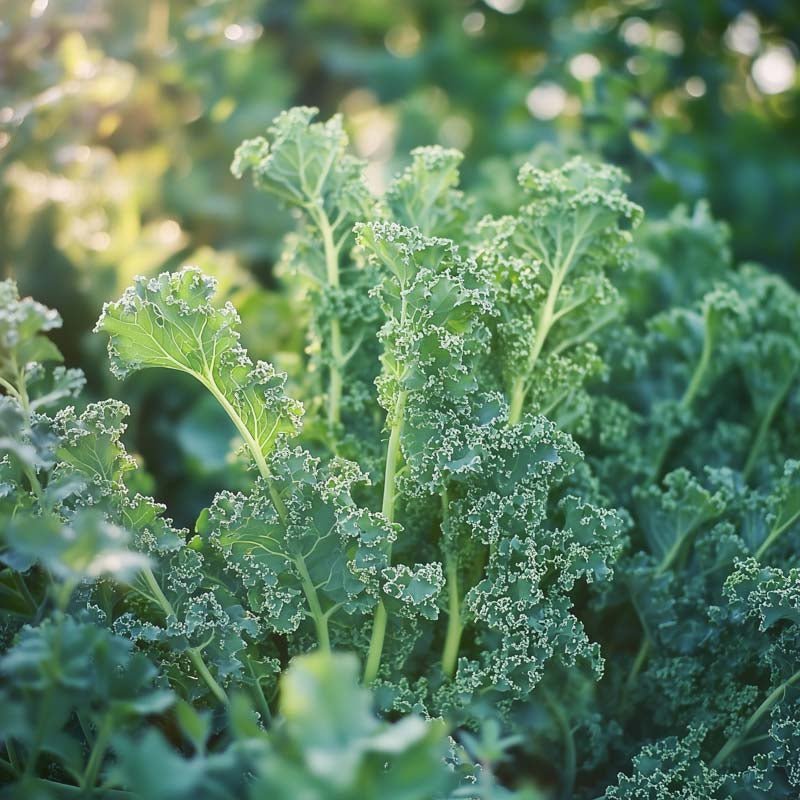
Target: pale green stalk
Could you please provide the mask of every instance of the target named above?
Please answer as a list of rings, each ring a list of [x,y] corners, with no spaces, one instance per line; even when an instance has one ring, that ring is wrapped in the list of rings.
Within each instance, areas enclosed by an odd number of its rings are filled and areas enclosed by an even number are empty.
[[[267,483],[272,501],[282,522],[286,523],[287,513],[285,505],[272,480],[268,465],[259,445],[236,410],[218,387],[211,373],[208,369],[200,380],[217,400],[226,412],[246,444],[257,465],[261,475]],[[301,575],[301,582],[308,602],[311,615],[317,631],[319,644],[323,650],[330,650],[330,642],[328,630],[328,617],[322,610],[315,587],[311,579],[302,555],[296,555],[295,563]]]
[[[382,513],[390,523],[394,521],[396,498],[396,475],[398,462],[400,458],[400,441],[403,427],[406,392],[399,391],[392,414],[392,421],[387,449],[385,465]],[[364,675],[365,684],[375,680],[379,670],[384,643],[388,617],[384,602],[380,600],[376,609]],[[391,556],[391,546],[389,546],[389,559]]]
[[[113,719],[110,713],[104,716],[100,724],[85,770],[81,779],[81,788],[86,792],[90,792],[94,789],[103,758],[107,750],[113,730]]]
[[[442,668],[445,675],[450,678],[455,674],[460,643],[464,625],[461,613],[461,601],[458,577],[458,561],[454,553],[448,551],[446,555],[446,575],[448,591],[448,622],[442,658]],[[442,508],[442,529],[446,530],[449,519],[449,499],[446,486],[441,492]]]
[[[454,556],[448,556],[446,568],[448,591],[448,622],[442,658],[442,666],[444,674],[448,677],[452,677],[455,673],[461,637],[463,632],[463,623],[461,615],[457,565]]]
[[[341,401],[343,384],[341,371],[345,361],[340,322],[338,318],[333,316],[330,322],[330,345],[333,362],[330,367],[328,402],[328,424],[332,428],[339,424],[341,419]],[[312,214],[319,228],[322,237],[326,268],[326,274],[328,285],[333,288],[338,288],[340,284],[339,267],[339,249],[334,240],[333,228],[326,213],[311,206],[315,210]]]
[[[229,699],[223,688],[219,685],[210,672],[199,650],[191,647],[187,652],[191,661],[198,673],[221,704],[228,705]],[[145,567],[141,573],[147,585],[164,614],[168,617],[176,617],[175,610],[161,588],[150,567]]]

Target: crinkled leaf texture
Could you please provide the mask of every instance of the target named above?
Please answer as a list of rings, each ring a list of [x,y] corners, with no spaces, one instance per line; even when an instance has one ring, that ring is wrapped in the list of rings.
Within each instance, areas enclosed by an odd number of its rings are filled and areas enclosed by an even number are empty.
[[[390,525],[379,515],[357,506],[351,496],[352,486],[366,479],[356,465],[337,458],[324,466],[304,450],[283,448],[274,453],[269,463],[272,484],[283,499],[279,512],[263,480],[258,481],[248,494],[225,492],[218,494],[198,529],[221,555],[227,567],[245,589],[250,607],[274,632],[286,634],[295,631],[307,616],[305,593],[313,586],[322,612],[330,617],[340,610],[357,619],[373,607],[379,596],[382,572],[388,566],[385,545],[395,539],[397,526]],[[365,624],[361,621],[342,624]]]
[[[96,327],[109,335],[109,352],[112,370],[119,379],[143,368],[162,367],[187,373],[202,383],[217,399],[227,412],[260,468],[265,469],[265,462],[279,435],[296,433],[303,408],[284,394],[285,377],[264,361],[253,364],[239,341],[239,317],[230,302],[218,309],[212,302],[217,282],[191,266],[176,273],[163,273],[154,279],[138,278],[117,302],[106,304]]]

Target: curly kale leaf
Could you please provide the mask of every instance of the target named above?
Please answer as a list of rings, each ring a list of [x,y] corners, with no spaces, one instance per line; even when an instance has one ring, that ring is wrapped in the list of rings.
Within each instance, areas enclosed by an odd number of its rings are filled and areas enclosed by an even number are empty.
[[[587,377],[598,373],[599,366],[591,339],[596,332],[619,316],[620,299],[608,276],[625,260],[631,238],[630,229],[640,221],[641,209],[627,199],[621,188],[625,178],[618,169],[606,165],[596,166],[576,157],[559,169],[547,171],[525,164],[518,179],[527,199],[516,216],[484,221],[482,243],[477,247],[478,258],[493,274],[497,289],[496,352],[501,383],[509,398],[509,422],[517,423],[525,410],[549,414],[578,391]]]
[[[800,295],[781,278],[752,265],[744,265],[731,280],[732,284],[745,300],[747,311],[747,328],[736,349],[735,358],[752,405],[754,419],[752,436],[743,470],[746,477],[753,473],[768,441],[770,430],[774,426],[791,390],[797,385],[800,368]]]
[[[8,390],[9,386],[16,387],[27,365],[35,363],[61,361],[62,357],[57,348],[45,334],[61,326],[62,320],[57,311],[50,309],[30,298],[20,298],[16,283],[12,280],[0,281],[0,377],[1,385]]]
[[[106,757],[112,733],[143,723],[148,716],[165,712],[175,702],[172,692],[156,686],[157,671],[143,654],[134,653],[130,642],[113,635],[93,620],[81,621],[59,614],[35,627],[22,628],[13,646],[0,657],[0,672],[5,686],[0,691],[3,713],[0,723],[0,738],[8,750],[30,767],[5,786],[10,796],[27,797],[39,796],[46,787],[35,776],[35,762],[45,754],[49,759],[51,774],[64,776],[88,790],[92,789]],[[83,734],[94,744],[88,757],[80,746],[80,734],[76,734],[76,717],[83,727]],[[54,791],[60,784],[51,784]]]
[[[630,259],[630,268],[618,278],[618,286],[625,297],[628,318],[637,328],[648,319],[665,308],[690,306],[727,277],[732,270],[732,257],[730,249],[730,232],[727,225],[712,217],[708,203],[700,200],[691,209],[681,205],[672,210],[666,218],[647,217],[634,233],[634,253]]]
[[[463,192],[458,189],[459,179],[459,167],[463,157],[459,151],[438,146],[419,147],[411,151],[412,162],[388,187],[385,199],[391,219],[409,228],[417,228],[424,236],[436,236],[460,239],[465,232],[469,203]]]
[[[570,666],[580,659],[599,673],[603,667],[597,646],[590,642],[573,610],[571,594],[577,581],[605,581],[611,577],[611,566],[621,548],[622,520],[616,513],[596,507],[563,489],[582,455],[573,441],[543,417],[532,417],[517,426],[486,426],[476,467],[453,477],[444,540],[453,583],[464,593],[461,621],[474,639],[474,651],[465,650],[457,665],[456,682],[462,692],[495,691],[521,697],[536,688],[549,661],[557,659]]]
[[[305,277],[313,298],[310,329],[311,351],[329,376],[326,404],[328,428],[338,430],[345,411],[349,427],[360,414],[363,422],[364,404],[358,397],[374,378],[375,362],[361,356],[359,350],[369,350],[379,323],[376,306],[367,293],[373,284],[368,270],[360,269],[347,256],[354,242],[353,224],[377,216],[376,203],[364,181],[365,163],[347,153],[348,140],[339,115],[325,122],[312,122],[317,113],[314,108],[298,107],[279,115],[268,130],[268,139],[260,138],[244,142],[237,151],[231,169],[238,178],[250,170],[257,187],[274,195],[299,212],[300,226],[289,242],[282,259],[282,266]]]
[[[720,516],[725,508],[724,498],[722,492],[712,493],[706,489],[683,468],[670,473],[664,480],[665,491],[653,486],[638,490],[634,494],[637,506],[637,516],[648,545],[657,561],[657,572],[662,572],[672,566],[686,543],[703,525]]]
[[[100,530],[127,531],[134,561],[140,568],[117,606],[108,609],[109,622],[115,631],[137,642],[176,684],[182,684],[187,694],[204,693],[193,679],[186,680],[186,658],[218,699],[227,702],[216,679],[244,681],[245,639],[256,635],[260,629],[255,619],[244,610],[234,590],[215,578],[216,565],[207,564],[205,555],[186,545],[187,531],[175,529],[164,513],[166,508],[141,494],[131,494],[126,483],[136,465],[121,441],[128,409],[116,400],[90,405],[79,415],[71,407],[60,412],[55,423],[61,439],[50,485],[80,487],[78,491],[63,493],[54,509],[67,520],[79,520],[90,513]]]
[[[284,634],[294,632],[308,616],[313,621],[320,644],[326,647],[330,644],[329,624],[349,626],[360,622],[337,617],[339,611],[356,620],[376,604],[383,570],[387,567],[386,545],[396,537],[396,529],[381,517],[357,506],[351,498],[352,486],[366,479],[356,465],[336,458],[324,467],[304,450],[281,449],[274,454],[270,462],[272,485],[282,499],[278,505],[262,480],[248,494],[221,492],[202,518],[197,530],[209,539],[213,548],[221,553],[225,563],[245,589],[249,606],[273,631]]]
[[[297,433],[302,407],[283,393],[285,377],[265,362],[252,363],[239,341],[239,316],[231,304],[218,308],[211,303],[217,282],[193,268],[185,268],[178,273],[163,273],[155,279],[138,278],[117,302],[106,304],[95,329],[109,334],[109,349],[112,371],[120,378],[140,369],[158,367],[177,370],[189,374],[209,390],[230,417],[262,474],[267,475],[266,461],[279,435]]]
[[[246,141],[237,149],[231,169],[234,175],[240,178],[248,171],[252,171],[254,180],[257,186],[276,195],[289,205],[305,208],[319,201],[327,207],[343,206],[349,210],[358,210],[360,204],[367,200],[368,194],[362,178],[363,162],[347,154],[348,139],[344,130],[341,116],[337,115],[325,122],[311,122],[319,111],[310,107],[296,107],[279,115],[267,131],[269,139],[259,138]]]
[[[415,230],[393,223],[376,222],[359,228],[359,242],[384,276],[377,290],[386,320],[380,332],[383,370],[378,380],[378,401],[387,412],[386,427],[397,435],[404,457],[415,472],[416,483],[437,493],[436,477],[432,472],[440,452],[447,448],[447,438],[454,429],[453,419],[470,419],[473,415],[474,396],[479,388],[474,359],[488,350],[488,332],[483,318],[492,311],[492,292],[487,273],[472,259],[460,256],[454,244],[446,239],[426,237]]]
[[[692,732],[683,740],[672,737],[645,747],[633,758],[633,775],[620,774],[616,785],[609,788],[603,796],[603,800],[731,800],[731,796],[727,790],[725,775],[706,765],[701,758],[699,750],[706,731],[700,729]]]
[[[770,461],[780,463],[793,453],[794,429],[785,424],[781,409],[794,402],[800,368],[797,324],[800,296],[786,282],[755,267],[745,266],[730,274],[689,307],[674,307],[658,313],[644,324],[644,333],[621,338],[612,348],[616,365],[609,381],[611,400],[596,401],[592,436],[593,461],[607,484],[619,482],[619,475],[628,475],[621,483],[628,486],[638,481],[656,482],[665,471],[682,465],[698,473],[708,466],[738,469],[746,481],[770,479]],[[728,402],[731,397],[741,398],[736,404]]]
[[[18,571],[27,571],[34,564],[40,564],[61,580],[77,582],[84,579],[94,579],[110,575],[121,581],[129,581],[150,564],[150,560],[143,554],[133,551],[129,548],[130,538],[128,531],[108,522],[101,513],[83,509],[65,523],[53,515],[42,516],[18,515],[9,523],[2,537],[7,548],[0,555],[1,559]]]

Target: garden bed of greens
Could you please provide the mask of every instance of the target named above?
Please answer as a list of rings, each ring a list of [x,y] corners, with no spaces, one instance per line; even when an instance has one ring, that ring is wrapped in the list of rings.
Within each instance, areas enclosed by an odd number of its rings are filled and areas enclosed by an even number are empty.
[[[251,798],[329,800],[485,798],[648,800],[788,800],[800,794],[800,461],[800,296],[783,278],[752,263],[732,264],[727,228],[701,203],[652,218],[628,197],[624,172],[589,155],[563,159],[548,151],[522,166],[500,216],[480,192],[459,189],[460,152],[439,146],[418,148],[382,195],[370,190],[338,116],[319,122],[313,109],[299,106],[277,116],[265,136],[240,145],[231,169],[292,210],[296,224],[283,245],[279,267],[294,319],[305,328],[306,356],[285,369],[247,354],[237,309],[215,279],[193,265],[140,278],[99,312],[95,335],[107,342],[115,397],[97,401],[77,368],[66,368],[49,334],[60,326],[59,312],[21,295],[11,279],[0,284],[0,463],[0,780],[7,798]],[[153,371],[164,396],[197,382],[216,411],[209,417],[233,443],[227,465],[237,484],[211,494],[193,526],[176,526],[125,433],[144,370]]]

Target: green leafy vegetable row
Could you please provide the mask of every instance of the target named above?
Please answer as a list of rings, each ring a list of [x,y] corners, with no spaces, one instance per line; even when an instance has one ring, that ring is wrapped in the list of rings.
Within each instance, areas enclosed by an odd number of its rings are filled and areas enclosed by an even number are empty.
[[[232,167],[296,211],[297,227],[284,246],[283,273],[310,320],[306,361],[290,376],[247,355],[236,309],[215,296],[216,283],[195,267],[141,279],[102,311],[96,330],[107,336],[112,373],[123,380],[143,369],[173,370],[199,382],[227,415],[252,479],[241,491],[219,490],[190,532],[173,526],[123,442],[128,408],[120,401],[87,402],[81,374],[65,367],[47,335],[61,320],[5,282],[0,299],[0,489],[2,772],[9,796],[409,798],[792,798],[800,785],[797,538],[800,503],[799,431],[792,423],[800,397],[800,298],[785,282],[754,265],[731,265],[725,229],[702,206],[645,224],[617,169],[577,157],[562,165],[526,164],[520,171],[517,210],[495,219],[458,188],[458,152],[424,147],[380,197],[370,191],[338,118],[315,123],[313,109],[297,108],[278,116],[264,138],[243,143]]]

